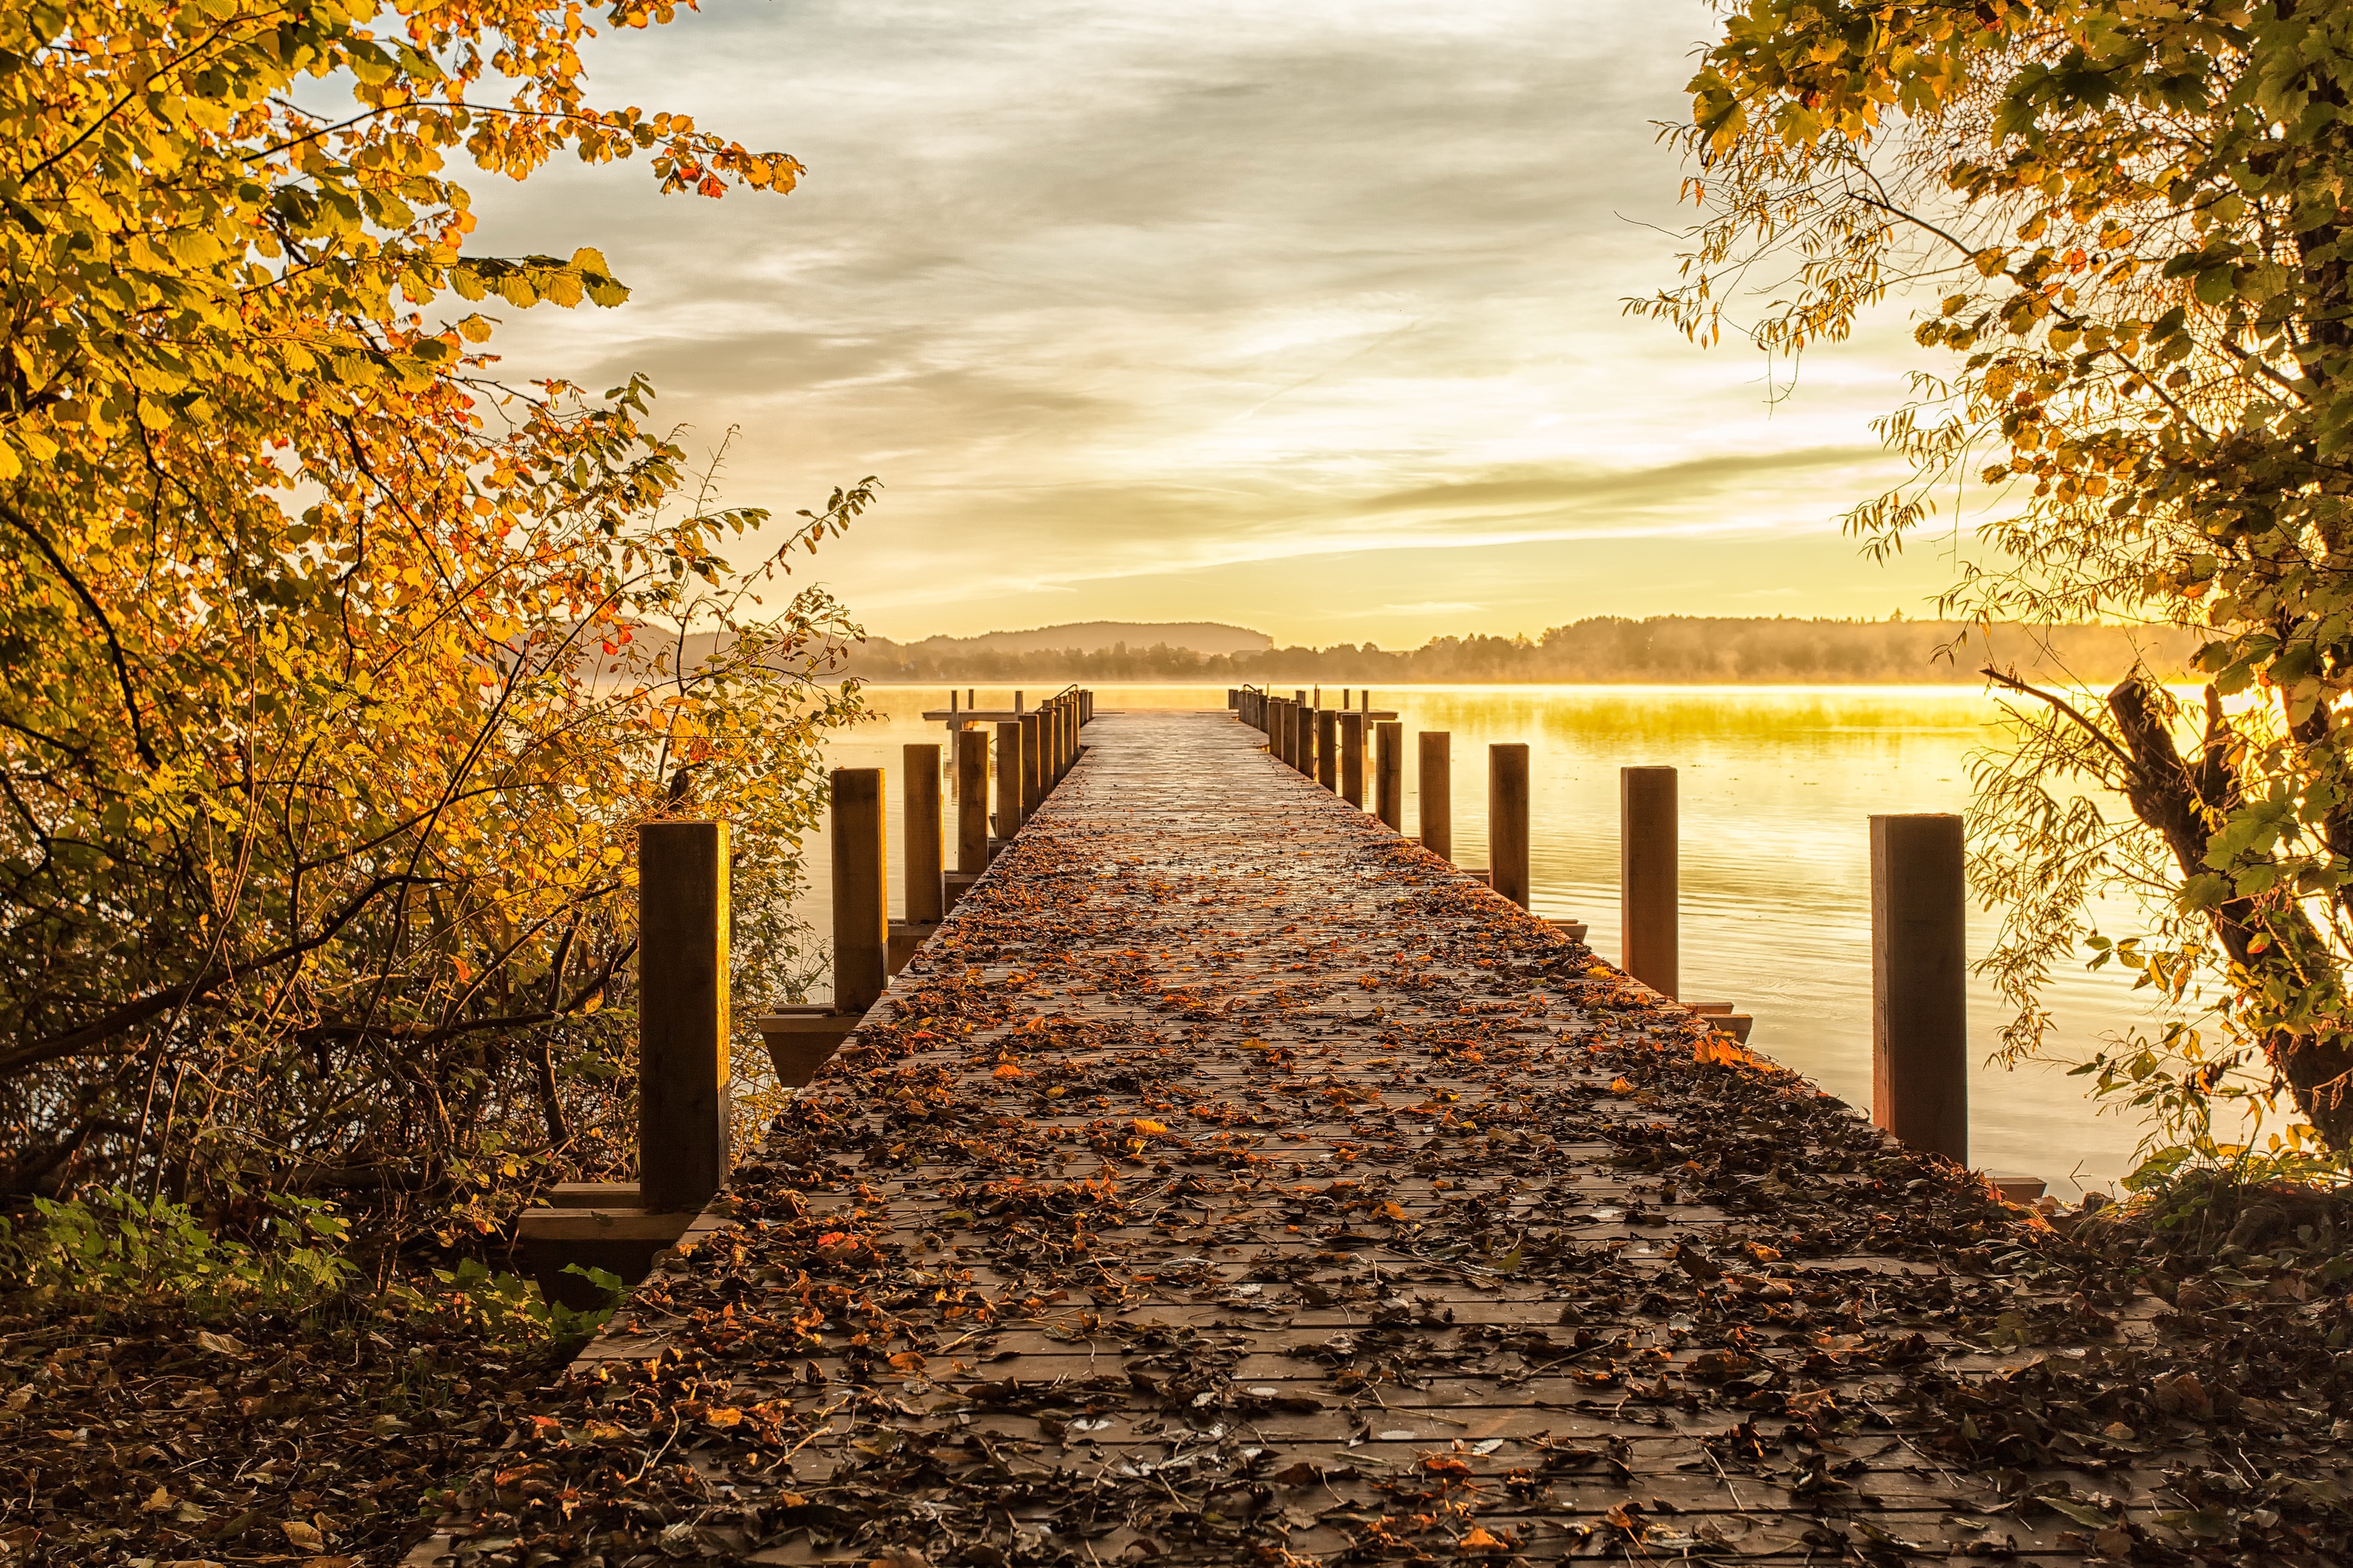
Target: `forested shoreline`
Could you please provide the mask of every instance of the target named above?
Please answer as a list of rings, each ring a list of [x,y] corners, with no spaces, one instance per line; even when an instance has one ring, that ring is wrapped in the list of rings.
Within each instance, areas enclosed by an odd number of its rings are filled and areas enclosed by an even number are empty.
[[[1599,616],[1554,626],[1535,637],[1440,637],[1408,651],[1355,643],[1210,655],[1167,645],[1020,651],[906,644],[870,636],[850,655],[848,672],[869,681],[1155,680],[1249,683],[1288,680],[1351,683],[1981,684],[1988,664],[2036,681],[2113,683],[2140,665],[2162,680],[2179,674],[2199,643],[2194,632],[2099,626],[1999,626],[1989,628],[1958,621]]]

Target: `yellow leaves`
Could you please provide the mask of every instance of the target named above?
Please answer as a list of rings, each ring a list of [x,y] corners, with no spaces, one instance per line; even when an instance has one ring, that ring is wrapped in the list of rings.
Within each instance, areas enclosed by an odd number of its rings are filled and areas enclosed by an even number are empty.
[[[1616,1077],[1609,1086],[1609,1092],[1615,1094],[1629,1094],[1635,1091],[1637,1086],[1622,1076]]]
[[[1135,1133],[1146,1136],[1166,1135],[1168,1129],[1166,1124],[1156,1120],[1139,1117],[1132,1120],[1131,1127]]]
[[[1729,1037],[1713,1032],[1694,1045],[1694,1060],[1702,1065],[1718,1065],[1731,1067],[1761,1066],[1759,1059]]]

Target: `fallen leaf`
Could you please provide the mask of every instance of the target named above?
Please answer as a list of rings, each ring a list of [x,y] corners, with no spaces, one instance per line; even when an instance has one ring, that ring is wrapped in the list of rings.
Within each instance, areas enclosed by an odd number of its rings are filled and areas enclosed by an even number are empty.
[[[322,1551],[327,1542],[312,1524],[300,1520],[280,1521],[280,1529],[290,1544],[302,1551],[315,1552]]]

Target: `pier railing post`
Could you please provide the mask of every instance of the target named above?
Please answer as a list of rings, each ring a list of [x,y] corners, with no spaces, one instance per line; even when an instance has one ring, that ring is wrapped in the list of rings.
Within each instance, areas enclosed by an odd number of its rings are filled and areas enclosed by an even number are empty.
[[[1018,832],[1023,818],[1023,726],[1017,721],[1005,721],[997,724],[997,755],[996,835],[1000,841],[1009,841]]]
[[[1361,809],[1365,803],[1365,720],[1362,712],[1344,710],[1340,716],[1340,737],[1339,786],[1342,798],[1349,804]]]
[[[1873,1121],[1906,1144],[1968,1164],[1968,1135],[1966,995],[1967,962],[1964,823],[1957,814],[1872,816]]]
[[[1421,845],[1441,858],[1451,859],[1451,731],[1423,731],[1419,734],[1418,783],[1419,827]]]
[[[1402,832],[1402,721],[1384,721],[1376,725],[1374,805],[1377,816],[1393,831]]]
[[[957,774],[957,872],[975,876],[987,870],[988,827],[988,737],[985,731],[970,729],[957,732],[955,747]]]
[[[886,887],[886,843],[882,800],[883,769],[838,769],[831,773],[831,848],[835,973],[835,1005],[837,1012],[861,1013],[880,998],[887,980],[888,925]]]
[[[1490,746],[1488,793],[1491,884],[1495,891],[1524,909],[1530,907],[1530,805],[1529,747],[1525,743],[1494,743]]]
[[[1671,999],[1679,994],[1678,900],[1679,827],[1676,769],[1662,765],[1621,768],[1621,889],[1622,966],[1626,972]]]
[[[940,792],[941,748],[935,744],[906,744],[902,752],[903,857],[905,920],[912,924],[936,923],[942,919],[944,856]]]
[[[1338,711],[1318,708],[1316,714],[1316,781],[1328,792],[1336,792],[1338,782]]]
[[[638,829],[639,911],[639,1089],[638,1097],[639,1205],[656,1211],[699,1211],[724,1185],[730,1164],[729,873],[728,827],[721,822],[647,823]]]
[[[1042,800],[1046,784],[1042,749],[1045,729],[1041,714],[1034,710],[1021,716],[1023,772],[1021,803],[1021,818],[1024,823],[1034,815]]]

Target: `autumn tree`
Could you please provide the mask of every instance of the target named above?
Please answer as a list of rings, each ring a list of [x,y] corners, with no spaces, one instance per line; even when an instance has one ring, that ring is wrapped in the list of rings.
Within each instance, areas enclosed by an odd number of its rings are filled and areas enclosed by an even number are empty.
[[[827,676],[847,623],[822,593],[762,608],[782,553],[734,563],[767,513],[717,506],[638,381],[607,395],[498,380],[484,309],[618,304],[627,293],[596,251],[500,258],[468,250],[473,218],[452,162],[520,180],[563,154],[596,163],[643,157],[664,192],[789,191],[799,166],[703,132],[685,117],[589,104],[578,49],[594,32],[581,5],[551,0],[32,1],[0,21],[0,1186],[25,1193],[92,1179],[227,1194],[258,1186],[373,1193],[440,1224],[485,1223],[501,1189],[585,1139],[580,1095],[627,1074],[608,1003],[627,996],[633,826],[651,814],[723,809],[739,824],[739,909],[769,959],[794,959],[786,918],[822,732],[856,706]],[[799,516],[780,548],[814,547],[871,499],[860,485]],[[606,19],[625,29],[670,20],[672,6],[618,0]]]
[[[2011,915],[1994,969],[2022,1005],[2012,1048],[2032,1049],[2048,1020],[2033,999],[2043,976],[2086,935],[2085,900],[2119,883],[2161,890],[2167,910],[2122,952],[2175,997],[2218,994],[2230,1051],[2206,1050],[2184,1081],[2213,1087],[2236,1059],[2263,1063],[2332,1148],[2353,1146],[2353,1034],[2346,976],[2353,957],[2353,772],[2348,772],[2346,694],[2353,677],[2353,293],[2352,11],[2304,0],[1981,0],[1892,5],[1756,0],[1730,6],[1690,86],[1693,122],[1671,132],[1694,166],[1685,193],[1705,210],[1679,288],[1634,304],[1710,342],[1734,329],[1774,354],[1846,337],[1869,309],[1899,293],[1917,301],[1916,342],[1950,356],[1882,426],[1915,477],[1848,519],[1876,550],[1894,550],[1955,493],[1987,511],[1988,558],[1953,585],[1947,607],[1989,622],[2106,619],[2195,628],[2203,698],[2181,712],[2160,670],[2140,669],[2107,692],[2055,690],[1989,670],[2034,712],[2014,757],[1982,778],[1977,871]]]

